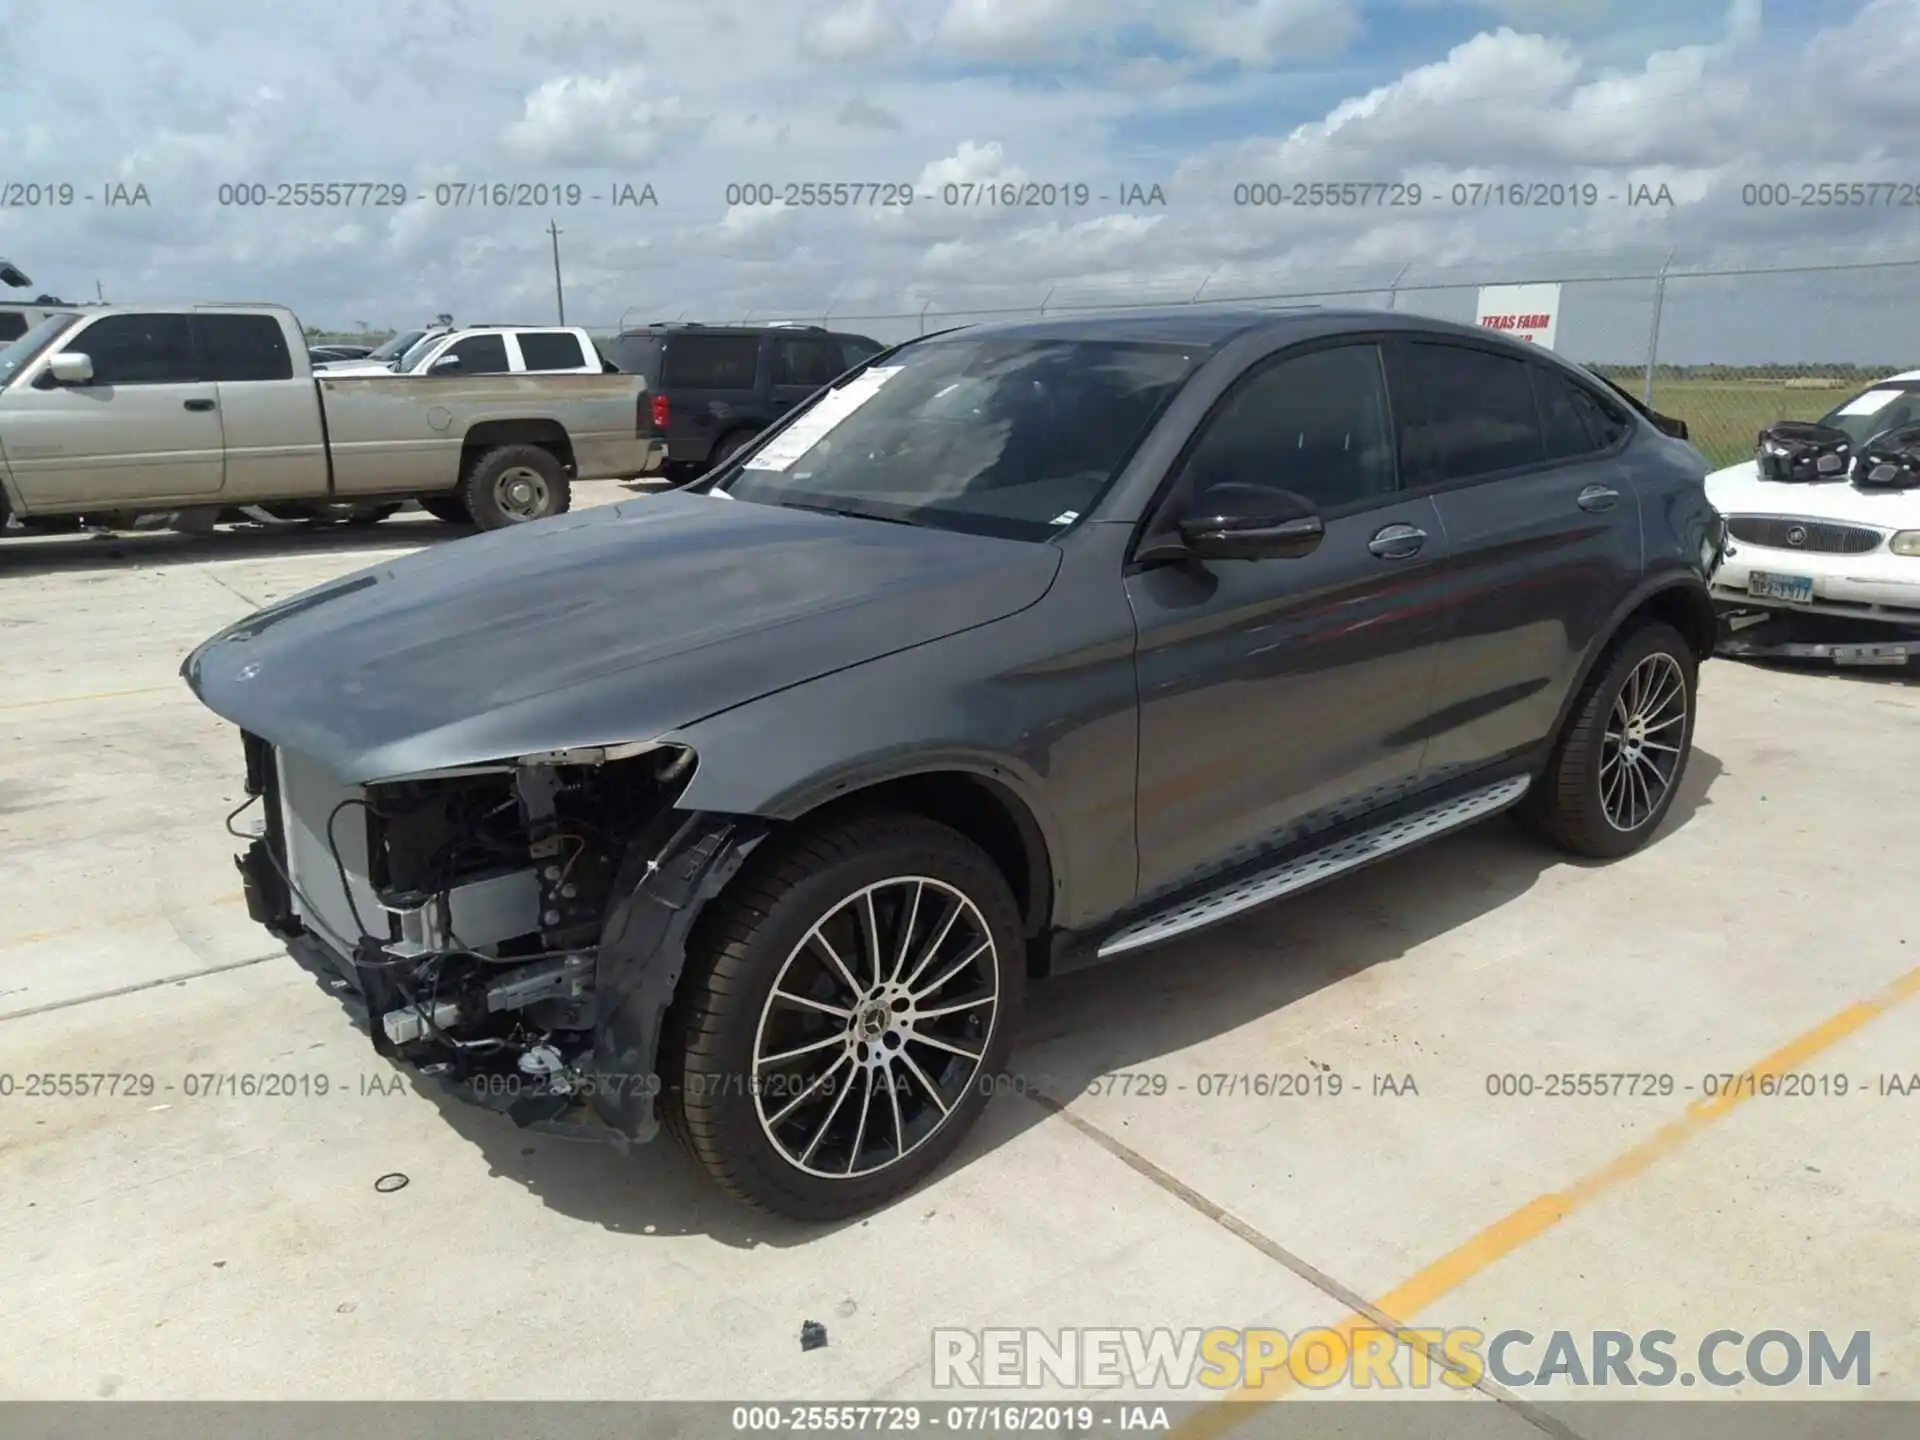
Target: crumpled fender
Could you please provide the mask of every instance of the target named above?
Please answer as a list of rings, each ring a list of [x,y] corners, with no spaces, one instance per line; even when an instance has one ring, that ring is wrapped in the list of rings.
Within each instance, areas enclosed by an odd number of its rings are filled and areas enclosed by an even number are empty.
[[[686,963],[686,941],[701,910],[723,889],[772,828],[772,822],[756,817],[699,812],[672,812],[664,839],[656,827],[629,848],[615,882],[616,901],[603,928],[596,969],[597,1018],[589,1077],[591,1106],[622,1144],[651,1141],[659,1127],[655,1101],[670,1078],[658,1074],[658,1055],[664,1017]]]

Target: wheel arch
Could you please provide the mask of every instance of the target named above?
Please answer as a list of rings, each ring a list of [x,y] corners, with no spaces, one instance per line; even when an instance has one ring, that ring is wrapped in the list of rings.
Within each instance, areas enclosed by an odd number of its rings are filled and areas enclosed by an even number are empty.
[[[904,771],[796,799],[778,808],[782,828],[831,824],[853,814],[884,810],[916,814],[953,828],[980,847],[1003,873],[1014,893],[1029,939],[1044,934],[1054,910],[1055,870],[1046,832],[1032,807],[1008,781],[984,770],[948,764]]]
[[[1706,584],[1689,572],[1670,572],[1647,580],[1617,607],[1603,633],[1605,638],[1590,649],[1562,700],[1553,728],[1546,739],[1543,756],[1550,757],[1558,747],[1569,720],[1593,679],[1619,645],[1650,622],[1667,623],[1680,633],[1699,664],[1712,656],[1717,642],[1718,619]]]
[[[577,468],[569,431],[558,420],[531,418],[483,421],[470,426],[464,435],[458,473],[465,478],[481,457],[494,450],[510,446],[525,445],[545,450],[554,455],[570,475]]]

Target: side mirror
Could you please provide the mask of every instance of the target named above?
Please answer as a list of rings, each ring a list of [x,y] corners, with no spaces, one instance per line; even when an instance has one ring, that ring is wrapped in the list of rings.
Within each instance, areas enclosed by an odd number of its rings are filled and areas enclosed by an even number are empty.
[[[1314,551],[1325,537],[1324,522],[1316,515],[1294,516],[1196,517],[1182,522],[1179,528],[1182,541],[1192,556],[1205,560],[1300,558]]]
[[[1138,560],[1252,560],[1302,557],[1315,551],[1325,538],[1325,525],[1312,501],[1292,492],[1239,482],[1208,487],[1198,502],[1199,513],[1179,522],[1177,542],[1170,537],[1142,549]]]
[[[1665,435],[1685,441],[1690,439],[1688,427],[1684,421],[1654,412],[1649,412],[1649,417],[1655,428]]]
[[[66,385],[82,385],[90,383],[94,377],[94,369],[90,356],[75,352],[65,352],[53,356],[49,363],[49,372],[56,383]]]
[[[441,374],[450,373],[460,369],[463,358],[456,354],[441,355],[428,366],[428,374]]]

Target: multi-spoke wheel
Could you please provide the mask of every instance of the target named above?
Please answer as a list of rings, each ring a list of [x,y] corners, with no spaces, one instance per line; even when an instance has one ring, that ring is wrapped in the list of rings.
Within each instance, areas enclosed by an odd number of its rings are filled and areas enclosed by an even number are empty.
[[[663,1067],[671,1089],[663,1108],[668,1124],[729,1191],[762,1208],[803,1219],[837,1218],[865,1211],[907,1190],[951,1152],[993,1089],[1023,994],[1024,960],[1017,907],[1004,877],[985,854],[958,833],[917,816],[861,818],[802,836],[737,879],[699,943],[682,986]]]
[[[1546,772],[1529,798],[1530,818],[1553,840],[1574,854],[1613,859],[1637,849],[1651,837],[1673,802],[1691,751],[1698,661],[1683,638],[1671,627],[1656,622],[1625,640],[1601,667],[1576,706]]]

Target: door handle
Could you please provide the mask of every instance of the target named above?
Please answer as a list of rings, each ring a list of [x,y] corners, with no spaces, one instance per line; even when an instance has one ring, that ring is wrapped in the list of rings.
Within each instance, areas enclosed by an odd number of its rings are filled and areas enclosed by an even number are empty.
[[[208,399],[189,399],[184,402],[184,408],[189,411],[202,412],[215,410],[215,401]]]
[[[1595,513],[1611,510],[1618,503],[1620,496],[1618,491],[1603,485],[1595,484],[1586,487],[1580,491],[1575,501],[1582,510]]]
[[[1375,534],[1368,543],[1368,549],[1374,556],[1384,559],[1405,559],[1416,555],[1423,547],[1427,537],[1426,532],[1408,524],[1394,524],[1385,527]]]

